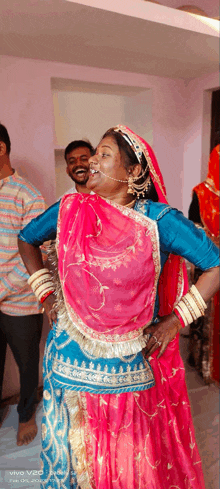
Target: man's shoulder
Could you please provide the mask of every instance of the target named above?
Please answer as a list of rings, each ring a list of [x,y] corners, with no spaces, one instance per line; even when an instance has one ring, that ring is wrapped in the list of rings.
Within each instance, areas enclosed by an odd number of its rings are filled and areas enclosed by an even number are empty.
[[[20,193],[21,193],[28,198],[28,200],[34,199],[38,198],[36,199],[44,200],[41,193],[30,181],[25,178],[21,176],[16,172],[13,176],[13,182],[17,188],[18,188]]]

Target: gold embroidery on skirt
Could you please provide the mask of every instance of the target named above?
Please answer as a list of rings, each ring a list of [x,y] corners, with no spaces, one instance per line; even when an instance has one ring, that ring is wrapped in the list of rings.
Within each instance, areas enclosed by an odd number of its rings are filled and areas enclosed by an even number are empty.
[[[72,451],[72,464],[73,468],[77,475],[77,481],[81,489],[92,489],[93,487],[90,483],[90,479],[88,471],[88,466],[86,458],[86,450],[84,441],[83,424],[83,412],[80,403],[79,393],[74,391],[66,391],[65,395],[65,399],[69,414],[70,423],[69,436],[69,441]]]

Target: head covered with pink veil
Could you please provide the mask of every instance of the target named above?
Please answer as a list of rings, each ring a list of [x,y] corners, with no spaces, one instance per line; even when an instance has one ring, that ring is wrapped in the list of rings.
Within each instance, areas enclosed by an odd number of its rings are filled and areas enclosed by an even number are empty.
[[[152,187],[145,185],[145,188],[149,188],[149,190],[143,193],[144,197],[163,203],[168,204],[165,185],[156,157],[150,145],[143,139],[126,126],[118,125],[117,126],[107,131],[103,137],[108,135],[121,134],[135,154],[138,161],[142,163],[143,170],[145,181],[150,178],[152,185]],[[160,277],[158,290],[160,299],[160,308],[159,312],[160,316],[166,315],[170,314],[173,309],[175,304],[178,303],[181,297],[188,289],[188,283],[186,266],[183,259],[178,256],[170,254],[169,258],[164,266],[163,271]]]

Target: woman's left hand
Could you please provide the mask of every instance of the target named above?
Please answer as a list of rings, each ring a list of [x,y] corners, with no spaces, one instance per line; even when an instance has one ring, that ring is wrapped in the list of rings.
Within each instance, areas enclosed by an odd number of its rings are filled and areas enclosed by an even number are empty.
[[[151,355],[160,347],[159,355],[158,353],[157,358],[160,358],[168,346],[169,342],[173,340],[178,332],[182,329],[182,325],[177,317],[173,312],[169,315],[163,317],[156,325],[151,325],[145,329],[144,334],[152,334],[146,346],[143,351],[145,357],[147,358]]]
[[[48,321],[51,329],[53,326],[53,322],[56,322],[57,320],[56,302],[54,294],[52,294],[48,296],[43,303],[43,306],[46,314],[48,318]]]

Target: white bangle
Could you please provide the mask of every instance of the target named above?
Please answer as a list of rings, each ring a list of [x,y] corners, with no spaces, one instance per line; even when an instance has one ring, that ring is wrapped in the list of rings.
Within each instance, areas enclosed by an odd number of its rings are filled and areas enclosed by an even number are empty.
[[[195,298],[195,300],[197,299],[201,305],[203,309],[203,310],[207,308],[207,306],[199,291],[198,290],[195,285],[192,285],[189,292],[191,292]]]
[[[204,312],[207,306],[206,305],[203,299],[198,291],[195,286],[192,286],[190,290],[184,295],[180,301],[176,306],[174,309],[174,314],[175,312],[175,308],[179,314],[184,322],[185,326],[192,323],[195,320],[204,315]]]
[[[40,301],[41,299],[47,292],[54,291],[54,287],[51,274],[47,268],[46,268],[39,270],[30,276],[28,282],[38,300]]]
[[[49,274],[50,275],[49,269],[45,268],[41,269],[35,272],[30,276],[28,280],[28,284],[31,285],[37,278],[42,276],[46,274]]]
[[[42,285],[34,292],[37,297],[40,298],[40,296],[45,294],[48,290],[54,290],[53,282],[52,281],[48,281],[48,282]]]
[[[31,286],[33,291],[35,294],[37,290],[41,285],[42,285],[49,282],[50,280],[51,282],[51,277],[47,276],[49,277],[44,278],[46,279],[40,280],[38,283],[35,279],[34,284],[33,282]]]
[[[188,292],[185,296],[183,296],[181,300],[183,301],[190,312],[191,316],[192,316],[193,320],[195,320],[200,316],[200,312],[195,302],[192,297]]]
[[[183,301],[181,300],[179,304],[178,305],[182,310],[187,320],[187,323],[190,324],[192,323],[194,319],[189,310]]]
[[[46,293],[52,291],[50,292],[54,292],[54,287],[52,286],[48,286],[50,287],[46,287],[37,297],[40,302],[41,300],[41,299]]]
[[[180,315],[183,321],[185,326],[189,325],[188,324],[188,322],[180,306],[178,304],[174,309],[174,314],[176,309],[177,311]]]

